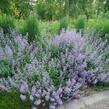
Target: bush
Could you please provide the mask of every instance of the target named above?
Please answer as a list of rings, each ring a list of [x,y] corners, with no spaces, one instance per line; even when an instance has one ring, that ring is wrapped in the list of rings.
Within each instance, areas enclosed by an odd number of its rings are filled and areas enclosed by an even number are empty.
[[[39,40],[40,33],[39,29],[39,25],[37,17],[33,16],[29,16],[25,21],[23,28],[22,27],[21,32],[24,36],[25,35],[28,33],[28,41],[31,42]]]
[[[95,24],[95,30],[96,28],[97,32],[101,32],[101,35],[100,35],[103,39],[107,39],[109,42],[109,35],[106,37],[106,34],[109,34],[109,24],[109,20],[105,20],[101,19],[103,20],[98,20]]]
[[[33,107],[38,109],[43,108],[44,105],[47,109],[54,109],[58,106],[62,105],[64,101],[65,102],[75,98],[78,98],[78,91],[87,86],[93,85],[98,83],[103,82],[107,79],[109,74],[104,74],[105,70],[101,64],[103,62],[101,55],[98,53],[100,52],[97,48],[94,52],[95,47],[100,48],[96,45],[93,45],[89,39],[91,36],[88,38],[84,36],[84,37],[74,31],[70,31],[66,30],[68,31],[62,31],[60,35],[58,35],[50,40],[49,42],[51,47],[50,52],[48,51],[46,52],[44,57],[42,60],[42,64],[45,70],[41,73],[41,77],[39,81],[35,82],[31,85],[30,86],[30,82],[25,82],[21,85],[20,90],[21,95],[20,96],[21,100],[24,101],[26,100],[26,96],[28,93],[30,102],[32,101]],[[90,45],[91,49],[87,48],[88,46],[86,45]],[[104,46],[102,45],[101,49],[103,50]]]
[[[65,31],[68,27],[68,17],[64,17],[62,18],[61,18],[59,22],[60,22],[59,31],[59,32],[63,29],[65,29]]]
[[[102,20],[104,19],[95,21],[95,29],[98,31],[100,31],[104,33],[109,33],[109,20]]]
[[[26,80],[27,78],[29,79],[33,77],[33,75],[37,75],[36,71],[37,72],[38,70],[37,69],[33,69],[34,73],[34,74],[28,76],[29,73],[25,75],[25,73],[31,70],[31,61],[34,59],[31,59],[35,56],[37,56],[36,53],[39,54],[37,47],[36,46],[34,50],[34,45],[36,44],[31,45],[29,44],[27,39],[24,37],[23,37],[16,32],[14,31],[10,31],[10,34],[4,34],[2,30],[0,30],[0,70],[1,68],[0,74],[2,77],[0,79],[1,83],[5,84],[5,86],[9,88],[13,87],[13,83],[15,87],[19,87],[20,82],[22,82],[18,80],[20,79],[21,80],[22,77],[22,80]],[[4,83],[4,80],[2,78],[3,76],[6,80]],[[34,66],[34,68],[38,68],[36,67]],[[33,60],[36,61],[36,60],[37,59]],[[25,76],[25,77],[23,76],[24,74]],[[2,65],[2,69],[1,67]],[[4,59],[6,60],[3,60]],[[9,85],[10,84],[12,85]]]
[[[15,28],[15,19],[13,17],[9,16],[8,16],[4,14],[3,16],[0,16],[0,27],[3,28],[4,33],[8,33],[10,28]]]
[[[109,20],[106,18],[96,18],[98,19],[93,19],[88,21],[87,27],[88,29],[92,29],[94,32],[99,33],[100,33],[99,36],[100,37],[104,40],[106,40],[106,38],[109,42]]]
[[[44,51],[43,47],[40,42],[38,43],[28,43],[27,39],[26,38],[21,36],[17,33],[13,31],[12,30],[10,34],[4,35],[2,31],[0,31],[0,39],[1,49],[2,47],[4,53],[0,52],[0,60],[4,58],[8,59],[12,64],[11,64],[13,69],[12,72],[13,76],[8,76],[8,78],[0,78],[0,82],[4,85],[9,88],[17,87],[19,88],[20,86],[20,97],[22,101],[25,101],[27,97],[31,103],[34,108],[43,109],[45,105],[47,109],[55,108],[72,99],[78,98],[79,96],[79,91],[87,86],[94,85],[101,82],[106,82],[109,76],[108,71],[109,73],[109,69],[105,69],[104,65],[102,64],[108,65],[108,59],[106,60],[105,61],[102,53],[109,50],[109,46],[108,46],[105,41],[104,44],[101,39],[97,39],[95,35],[87,33],[83,37],[78,33],[74,30],[67,30],[62,32],[58,35],[48,40],[47,41],[47,45],[50,47]],[[8,65],[3,63],[3,65]]]
[[[77,20],[75,24],[75,27],[78,33],[81,29],[82,31],[85,27],[85,17],[84,16],[80,16]]]

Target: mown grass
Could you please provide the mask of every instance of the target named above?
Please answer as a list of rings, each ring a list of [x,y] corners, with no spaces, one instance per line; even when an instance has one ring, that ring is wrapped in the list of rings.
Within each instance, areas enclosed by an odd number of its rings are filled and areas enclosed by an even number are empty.
[[[18,91],[14,90],[10,91],[12,92],[1,92],[0,95],[0,109],[30,109],[31,108],[31,104],[27,101],[23,103],[21,101],[19,97],[20,96]]]

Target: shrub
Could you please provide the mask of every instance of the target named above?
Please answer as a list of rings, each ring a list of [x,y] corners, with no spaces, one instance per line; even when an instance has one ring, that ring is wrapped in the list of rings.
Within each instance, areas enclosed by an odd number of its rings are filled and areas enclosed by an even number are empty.
[[[3,16],[0,16],[0,27],[3,28],[4,33],[8,33],[10,28],[15,28],[15,24],[14,23],[15,21],[13,17],[12,16],[8,16],[4,14]]]
[[[33,107],[36,108],[40,109],[45,108],[43,107],[51,109],[61,105],[65,102],[79,97],[79,91],[87,86],[93,85],[102,82],[106,82],[109,76],[108,72],[109,70],[105,69],[104,65],[102,64],[108,65],[108,59],[104,60],[103,54],[102,53],[108,50],[109,50],[109,47],[106,42],[103,43],[101,39],[96,39],[96,37],[90,37],[94,34],[84,34],[83,38],[82,36],[74,30],[68,30],[66,31],[62,31],[61,34],[54,37],[48,40],[47,43],[49,47],[45,50],[41,44],[40,43],[34,43],[34,42],[30,44],[25,37],[20,36],[19,34],[13,31],[10,32],[10,34],[4,35],[2,31],[0,31],[0,45],[3,50],[3,54],[1,51],[0,54],[0,60],[4,58],[10,61],[13,69],[12,72],[12,76],[8,75],[8,78],[4,77],[0,79],[1,84],[5,85],[7,88],[20,87],[20,97],[23,102],[27,99],[31,102]]]
[[[99,36],[100,37],[104,40],[106,40],[106,38],[109,42],[109,20],[105,18],[98,18],[100,19],[95,19],[88,21],[88,28],[93,30],[94,32],[99,33],[100,33]]]
[[[100,36],[104,39],[108,39],[109,41],[109,37],[105,37],[106,34],[109,34],[109,20],[100,20],[102,21],[97,21],[99,22],[96,26],[97,31],[100,31],[102,35]]]
[[[100,54],[97,52],[101,52],[100,51],[96,49],[96,51],[93,50],[95,45],[92,44],[90,45],[90,41],[88,41],[88,38],[84,37],[74,31],[62,31],[61,34],[51,39],[50,43],[50,47],[56,47],[56,49],[52,51],[46,53],[44,57],[45,57],[42,64],[44,64],[48,66],[46,67],[45,65],[45,71],[48,73],[42,72],[41,75],[42,75],[39,81],[36,82],[32,84],[31,88],[29,81],[27,85],[27,83],[23,83],[20,88],[21,96],[20,95],[21,100],[25,101],[26,95],[27,94],[29,94],[29,100],[32,101],[34,109],[35,108],[43,108],[43,106],[50,109],[54,109],[58,106],[62,105],[64,101],[65,102],[75,98],[78,98],[78,93],[81,88],[95,84],[105,80],[108,78],[108,74],[104,74],[105,70],[101,64],[102,62],[102,58]],[[88,43],[92,48],[89,50],[87,47]],[[59,85],[53,83],[56,83],[58,81]],[[56,51],[57,55],[55,57],[55,53]],[[58,77],[61,80],[59,82],[58,79],[59,81]],[[55,48],[50,48],[53,49]]]
[[[6,85],[6,87],[10,88],[14,86],[15,87],[19,87],[19,84],[22,82],[18,80],[26,80],[27,78],[29,79],[33,77],[33,75],[38,75],[36,74],[37,70],[34,70],[33,74],[32,73],[31,77],[27,75],[24,78],[25,73],[29,71],[30,71],[31,65],[31,61],[34,59],[31,59],[35,56],[38,56],[35,54],[39,52],[35,52],[38,50],[39,51],[36,46],[35,50],[34,47],[34,43],[33,45],[29,44],[27,38],[26,40],[26,36],[24,37],[20,36],[17,32],[11,31],[10,30],[10,34],[3,34],[3,32],[4,31],[0,30],[0,59],[2,62],[2,59],[6,59],[8,61],[4,62],[4,60],[1,64],[9,71],[0,72],[2,76],[3,76],[0,81],[2,81],[0,82]],[[6,80],[5,82],[4,79],[3,78],[5,78]],[[11,68],[12,68],[11,71],[9,69]],[[11,63],[11,67],[9,67],[10,65]],[[34,61],[36,60],[37,61],[35,58]],[[6,78],[7,76],[8,76],[8,78]],[[6,76],[4,75],[8,75]],[[9,85],[10,84],[12,85]]]
[[[77,20],[75,24],[75,27],[78,33],[81,29],[82,31],[85,27],[85,17],[84,16],[80,16]]]
[[[60,20],[59,32],[63,29],[65,29],[65,31],[68,27],[68,17],[64,17],[60,19]]]
[[[36,41],[39,40],[40,33],[39,29],[39,25],[37,17],[33,16],[29,16],[25,21],[25,23],[22,29],[21,28],[21,32],[24,36],[25,35],[28,33],[28,41],[31,42],[35,41],[36,39]]]

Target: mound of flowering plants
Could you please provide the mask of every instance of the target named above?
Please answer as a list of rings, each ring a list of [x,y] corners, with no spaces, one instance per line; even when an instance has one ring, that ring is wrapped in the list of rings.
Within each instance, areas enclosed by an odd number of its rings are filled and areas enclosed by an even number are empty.
[[[54,109],[59,106],[60,106],[64,103],[79,97],[79,91],[87,87],[88,86],[96,84],[101,82],[105,82],[108,78],[109,77],[108,70],[105,66],[108,65],[108,58],[102,53],[105,52],[109,48],[105,41],[104,43],[99,39],[94,39],[94,36],[89,34],[84,34],[81,38],[81,35],[74,30],[69,30],[63,31],[58,35],[45,42],[47,42],[47,46],[43,44],[38,42],[28,43],[27,39],[26,38],[21,36],[17,33],[13,31],[10,32],[10,34],[4,35],[2,31],[1,29],[0,34],[0,60],[1,62],[4,58],[7,62],[8,63],[12,63],[6,66],[12,65],[10,66],[12,67],[6,67],[7,69],[11,68],[8,73],[4,72],[8,75],[2,74],[2,77],[0,77],[0,81],[5,87],[10,88],[16,87],[19,88],[20,86],[20,97],[23,102],[28,99],[29,99],[32,105],[31,109]]]
[[[33,109],[49,109],[54,109],[58,106],[62,105],[64,103],[79,97],[79,90],[88,86],[95,84],[99,82],[103,82],[107,79],[109,74],[105,70],[102,65],[103,59],[102,55],[99,54],[99,50],[95,49],[95,52],[94,49],[94,45],[92,44],[88,41],[88,37],[81,37],[81,35],[72,30],[70,31],[69,30],[61,32],[61,34],[51,39],[49,45],[50,47],[46,54],[47,54],[45,59],[46,65],[45,63],[46,77],[42,72],[42,77],[40,81],[33,83],[32,86],[29,86],[29,83],[23,83],[21,86],[20,90],[21,94],[20,98],[24,101],[26,98],[30,100],[33,104]],[[25,95],[29,94],[29,96]]]

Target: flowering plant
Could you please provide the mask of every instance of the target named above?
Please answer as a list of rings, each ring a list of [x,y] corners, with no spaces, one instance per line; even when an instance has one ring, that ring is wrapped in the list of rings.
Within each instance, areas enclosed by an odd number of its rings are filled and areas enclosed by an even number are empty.
[[[49,40],[47,40],[47,48],[45,45],[38,42],[37,43],[31,42],[33,43],[28,43],[28,41],[24,35],[24,37],[20,36],[17,32],[11,31],[9,35],[3,34],[2,30],[0,30],[0,61],[5,58],[11,67],[11,75],[9,74],[5,78],[4,74],[0,79],[0,82],[6,86],[8,88],[16,87],[19,88],[20,86],[20,93],[21,93],[20,97],[22,101],[29,99],[33,105],[32,109],[40,109],[45,108],[54,109],[58,106],[62,105],[64,103],[79,97],[79,91],[88,86],[95,84],[99,82],[103,82],[107,80],[109,76],[108,71],[109,70],[104,67],[109,63],[108,58],[102,53],[105,52],[109,48],[105,41],[104,44],[101,39],[93,39],[95,38],[88,35],[90,34],[84,34],[81,38],[81,34],[76,32],[75,30],[69,30],[63,31],[58,35],[54,37]]]
[[[96,83],[105,81],[108,77],[109,74],[107,73],[101,64],[102,62],[102,55],[98,54],[99,50],[93,51],[94,44],[91,45],[87,39],[86,37],[81,37],[81,35],[80,34],[75,32],[76,31],[72,31],[66,30],[68,31],[62,31],[61,34],[51,39],[49,44],[50,46],[49,50],[46,53],[45,59],[46,65],[44,62],[46,72],[46,76],[45,76],[42,71],[42,77],[40,81],[33,83],[32,88],[28,89],[29,97],[33,104],[33,109],[46,107],[48,109],[54,109],[58,106],[62,105],[63,103],[68,101],[79,97],[79,90],[90,85],[96,84]],[[23,98],[27,97],[22,92],[20,92],[26,97]],[[22,84],[23,87],[25,87],[25,84]],[[89,46],[90,48],[90,49],[88,48]],[[59,79],[60,77],[60,81]],[[57,81],[58,79],[58,83]]]

